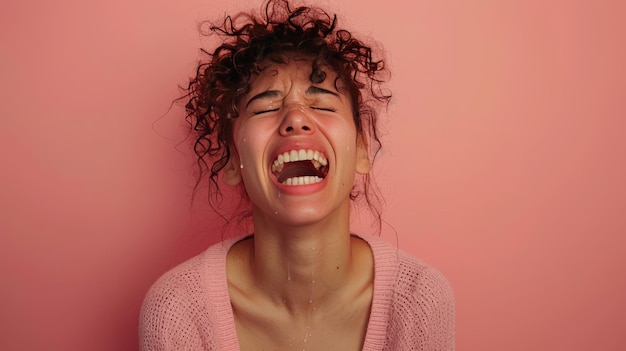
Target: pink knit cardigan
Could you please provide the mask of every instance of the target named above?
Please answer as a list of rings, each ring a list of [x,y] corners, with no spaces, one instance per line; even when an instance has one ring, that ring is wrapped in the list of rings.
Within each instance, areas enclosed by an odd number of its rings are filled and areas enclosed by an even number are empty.
[[[166,273],[152,286],[145,298],[140,317],[140,340],[141,350],[204,350],[238,351],[239,347],[226,277],[226,253],[240,238],[227,240],[212,246],[201,254],[185,262]],[[381,350],[395,351],[406,350],[454,350],[454,297],[449,284],[443,275],[421,261],[397,249],[376,236],[361,236],[370,244],[374,259],[374,287],[372,304],[363,349],[368,351]]]

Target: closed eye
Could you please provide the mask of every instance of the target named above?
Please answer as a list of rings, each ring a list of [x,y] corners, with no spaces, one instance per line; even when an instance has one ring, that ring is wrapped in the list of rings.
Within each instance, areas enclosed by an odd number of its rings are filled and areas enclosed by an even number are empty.
[[[278,111],[278,108],[274,108],[276,109],[271,109],[256,111],[253,112],[254,115],[259,115],[265,113],[273,112]]]
[[[312,107],[312,109],[317,110],[333,112],[336,112],[336,109],[332,108],[318,107]]]

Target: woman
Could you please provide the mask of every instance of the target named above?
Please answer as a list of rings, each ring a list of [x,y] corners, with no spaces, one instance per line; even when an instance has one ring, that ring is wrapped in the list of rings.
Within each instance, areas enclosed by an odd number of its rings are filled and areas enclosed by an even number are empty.
[[[385,71],[381,61],[373,61],[370,48],[336,26],[336,19],[319,9],[308,7],[291,8],[285,0],[268,0],[261,15],[240,14],[211,29],[225,40],[201,66],[189,87],[188,117],[197,136],[195,150],[202,165],[207,163],[212,194],[219,194],[219,184],[240,187],[252,210],[253,235],[227,239],[168,272],[155,283],[146,296],[141,316],[141,348],[148,350],[454,350],[454,302],[449,285],[440,273],[375,237],[351,235],[349,224],[351,200],[360,196],[373,204],[368,175],[379,144],[374,106],[386,103],[390,96],[380,92]]]

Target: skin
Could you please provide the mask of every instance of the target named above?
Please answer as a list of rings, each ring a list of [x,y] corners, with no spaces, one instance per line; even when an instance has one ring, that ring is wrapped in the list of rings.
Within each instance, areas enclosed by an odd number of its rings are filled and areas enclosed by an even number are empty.
[[[327,79],[320,83],[310,82],[311,59],[293,54],[283,56],[287,63],[262,62],[263,71],[251,81],[250,91],[239,104],[240,115],[235,121],[231,163],[224,173],[225,182],[234,186],[242,182],[253,206],[254,237],[235,244],[227,256],[227,278],[241,350],[360,350],[363,345],[372,298],[373,280],[373,261],[370,247],[360,239],[351,236],[349,231],[350,193],[357,173],[367,173],[370,169],[366,143],[354,125],[352,107],[340,81],[335,85],[336,74],[326,66]],[[293,186],[281,185],[271,167],[278,154],[293,149],[311,149],[323,153],[327,157],[329,168],[327,176],[319,183]]]

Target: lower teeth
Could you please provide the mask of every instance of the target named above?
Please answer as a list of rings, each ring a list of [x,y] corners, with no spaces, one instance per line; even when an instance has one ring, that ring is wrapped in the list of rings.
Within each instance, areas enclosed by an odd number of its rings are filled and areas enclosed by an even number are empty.
[[[301,185],[312,184],[320,182],[322,178],[315,176],[303,176],[301,177],[295,177],[289,178],[282,182],[282,184],[287,185]]]

